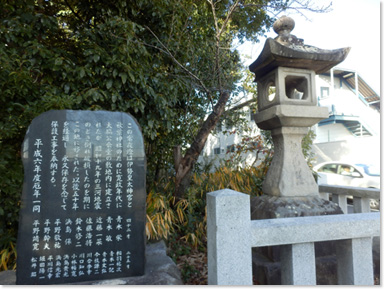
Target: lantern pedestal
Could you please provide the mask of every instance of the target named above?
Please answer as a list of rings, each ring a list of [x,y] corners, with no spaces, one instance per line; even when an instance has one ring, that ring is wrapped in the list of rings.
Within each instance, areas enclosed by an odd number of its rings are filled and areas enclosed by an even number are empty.
[[[263,196],[251,198],[251,219],[266,219],[336,214],[344,214],[339,206],[332,202],[320,198],[318,186],[308,165],[302,153],[302,139],[308,132],[309,128],[329,116],[327,108],[317,106],[315,74],[323,73],[344,60],[351,48],[345,48],[334,50],[325,50],[303,44],[303,40],[289,33],[294,27],[294,20],[289,17],[283,16],[275,22],[273,27],[278,36],[274,39],[268,39],[261,54],[249,67],[255,75],[255,80],[258,85],[258,112],[253,118],[260,129],[271,131],[274,145],[274,156],[262,186]],[[253,272],[254,276],[260,284],[281,284],[280,273],[280,246],[253,249]],[[317,284],[336,284],[335,246],[333,242],[315,243],[315,250],[317,258]]]

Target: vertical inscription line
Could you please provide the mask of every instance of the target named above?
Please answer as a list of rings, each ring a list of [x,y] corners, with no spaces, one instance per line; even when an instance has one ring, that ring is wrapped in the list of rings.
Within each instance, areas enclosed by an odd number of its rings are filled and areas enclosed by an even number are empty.
[[[30,152],[23,157],[26,185],[23,190],[21,216],[21,222],[19,227],[17,284],[55,284],[133,276],[144,274],[144,251],[145,237],[144,232],[145,200],[145,161],[143,139],[136,121],[128,114],[112,112],[69,111],[63,110],[44,113],[33,121],[26,135],[24,148],[29,148]],[[141,174],[134,177],[135,171]]]

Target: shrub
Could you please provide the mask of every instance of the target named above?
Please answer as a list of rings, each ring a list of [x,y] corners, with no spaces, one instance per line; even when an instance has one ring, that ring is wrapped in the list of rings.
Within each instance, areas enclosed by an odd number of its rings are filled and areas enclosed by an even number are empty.
[[[1,263],[0,264],[0,271],[13,270],[17,269],[16,268],[16,264],[17,254],[15,246],[15,239],[9,236],[3,236],[1,239],[1,243],[2,249],[0,252]]]

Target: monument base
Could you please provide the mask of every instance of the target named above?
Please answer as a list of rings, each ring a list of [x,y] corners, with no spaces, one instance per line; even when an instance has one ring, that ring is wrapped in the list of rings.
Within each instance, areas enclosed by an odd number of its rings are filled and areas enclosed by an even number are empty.
[[[263,219],[284,218],[290,217],[311,216],[325,215],[343,214],[341,208],[336,204],[327,200],[325,200],[317,196],[289,197],[263,195],[261,196],[251,198],[251,220]]]
[[[311,216],[343,214],[340,207],[334,203],[316,196],[292,197],[286,197],[263,195],[263,196],[251,198],[251,220]],[[280,246],[273,246],[267,247],[253,248],[253,272],[254,278],[259,284],[268,285],[281,285],[280,254]],[[317,280],[317,285],[334,285],[337,283],[336,270],[335,245],[333,241],[315,243],[316,266]]]
[[[166,254],[166,246],[164,241],[146,245],[146,256],[145,275],[132,277],[124,277],[116,279],[89,281],[67,284],[65,285],[103,285],[107,286],[114,285],[183,285],[180,272],[173,260]],[[0,285],[16,285],[16,271],[5,271],[0,273]]]

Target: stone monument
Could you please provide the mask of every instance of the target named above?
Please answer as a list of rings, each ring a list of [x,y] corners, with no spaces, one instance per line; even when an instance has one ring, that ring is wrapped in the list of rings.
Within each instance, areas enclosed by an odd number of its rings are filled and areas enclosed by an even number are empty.
[[[315,89],[315,74],[323,73],[344,60],[351,48],[345,48],[333,50],[326,50],[303,44],[303,40],[291,34],[295,25],[294,20],[289,17],[283,16],[274,23],[273,28],[278,35],[275,39],[268,38],[258,59],[248,67],[255,75],[255,80],[258,85],[258,111],[254,119],[259,128],[271,131],[274,144],[274,156],[263,184],[264,195],[251,199],[251,219],[260,219],[337,214],[342,214],[341,209],[335,204],[327,200],[320,198],[317,184],[304,158],[301,148],[301,142],[311,126],[328,117],[328,108],[318,107]],[[269,260],[274,262],[279,261],[279,246],[272,249],[262,249],[259,253]],[[316,247],[316,252],[323,252],[326,247]]]
[[[144,275],[145,269],[145,203],[146,197],[145,186],[146,166],[143,139],[139,125],[131,115],[119,112],[62,110],[46,112],[34,119],[29,127],[23,144],[22,155],[24,170],[24,181],[21,205],[17,249],[17,284],[59,284]]]

